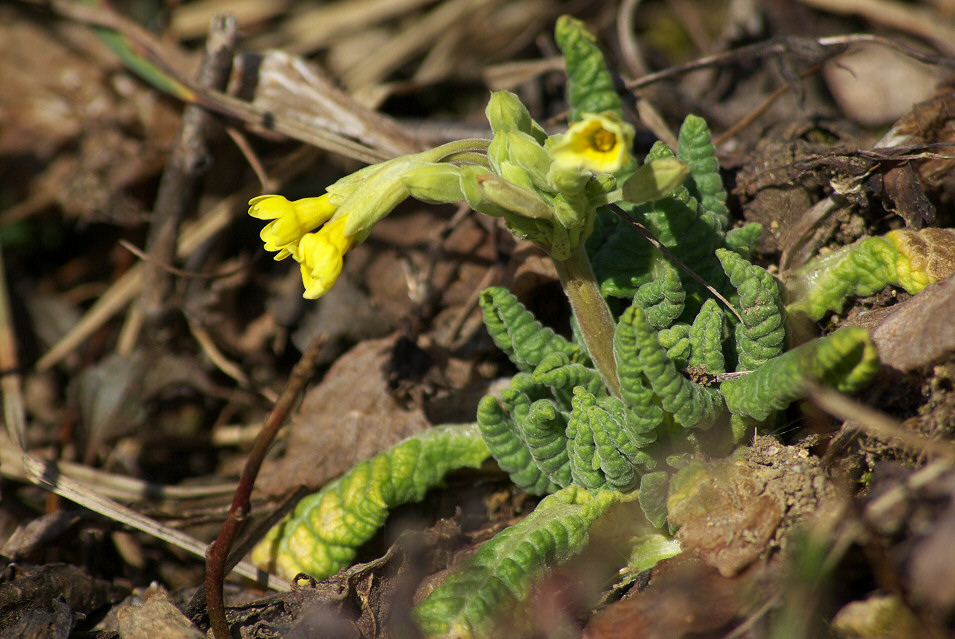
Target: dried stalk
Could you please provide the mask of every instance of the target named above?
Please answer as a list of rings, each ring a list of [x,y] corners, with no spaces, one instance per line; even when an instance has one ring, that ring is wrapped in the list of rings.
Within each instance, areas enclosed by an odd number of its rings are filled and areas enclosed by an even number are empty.
[[[208,549],[205,580],[205,586],[209,618],[216,639],[229,639],[231,635],[225,613],[223,581],[228,568],[230,549],[251,509],[250,499],[255,480],[267,452],[276,435],[311,376],[325,339],[321,334],[310,345],[294,368],[285,388],[265,422],[255,442],[241,474],[229,512],[217,539]]]
[[[212,164],[210,143],[219,133],[219,118],[196,104],[189,104],[184,107],[181,126],[160,181],[145,249],[151,260],[145,265],[144,282],[139,307],[144,314],[147,326],[157,327],[164,322],[174,284],[174,277],[162,266],[174,263],[180,226],[186,215],[196,206],[201,179]],[[212,89],[224,89],[229,77],[237,31],[235,20],[231,15],[219,15],[211,24],[204,57],[197,79],[199,85]]]

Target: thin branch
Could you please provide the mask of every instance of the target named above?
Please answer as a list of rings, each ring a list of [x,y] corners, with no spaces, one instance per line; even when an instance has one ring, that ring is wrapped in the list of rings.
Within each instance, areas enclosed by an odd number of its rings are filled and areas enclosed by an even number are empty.
[[[197,204],[201,179],[213,163],[210,146],[214,137],[220,134],[219,123],[220,117],[195,104],[187,104],[184,109],[179,132],[161,177],[146,243],[146,252],[152,259],[147,262],[143,277],[143,286],[139,302],[147,324],[157,327],[164,322],[174,285],[173,275],[162,265],[170,264],[175,260],[177,239],[182,221]],[[198,84],[211,89],[222,89],[226,86],[231,69],[237,30],[235,18],[227,14],[217,16],[212,22],[203,60],[197,79]]]
[[[672,67],[626,82],[626,89],[633,90],[667,79],[673,78],[700,69],[727,64],[735,61],[759,59],[771,55],[792,55],[814,63],[818,63],[844,52],[849,45],[860,43],[876,43],[896,50],[907,56],[927,64],[950,67],[955,67],[955,58],[927,53],[887,38],[870,34],[850,34],[816,39],[805,37],[790,36],[744,46],[736,49],[702,57],[694,61]]]
[[[221,273],[209,273],[190,271],[180,269],[165,263],[161,263],[125,239],[119,239],[118,244],[143,261],[154,263],[160,268],[175,276],[187,279],[192,279],[215,280],[228,278],[248,268],[254,260],[245,260],[237,266]]]
[[[224,577],[229,568],[230,549],[251,509],[250,499],[255,480],[271,444],[312,374],[319,354],[326,338],[321,334],[311,343],[294,368],[285,388],[265,422],[254,444],[241,474],[229,512],[216,541],[208,548],[205,581],[208,614],[216,639],[229,639],[231,635],[225,613],[223,586]]]

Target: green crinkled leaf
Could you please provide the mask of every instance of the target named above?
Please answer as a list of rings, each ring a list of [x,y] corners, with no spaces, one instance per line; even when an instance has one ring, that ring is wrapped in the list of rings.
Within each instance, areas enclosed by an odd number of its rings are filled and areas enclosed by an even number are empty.
[[[723,279],[723,274],[714,256],[715,249],[723,245],[724,225],[716,215],[702,208],[687,186],[683,185],[677,188],[667,197],[634,208],[632,214],[646,225],[656,238],[674,253],[678,258],[712,285],[720,289]],[[648,160],[673,157],[673,153],[664,143],[656,142],[647,156]],[[627,226],[627,230],[639,236],[636,231]],[[651,272],[656,273],[660,270],[659,266]]]
[[[811,380],[833,386],[844,392],[852,392],[865,386],[878,371],[879,363],[875,347],[865,328],[842,328],[831,335],[804,344],[764,364],[753,372],[741,378],[724,381],[720,386],[728,408],[735,415],[762,422],[776,410],[781,410],[804,395],[806,383]]]
[[[784,313],[777,282],[766,270],[752,264],[733,251],[718,249],[716,254],[732,284],[738,292],[740,314],[743,322],[737,325],[736,332],[739,365],[737,370],[752,370],[783,352],[786,335]]]
[[[637,478],[636,466],[650,471],[656,464],[656,460],[643,449],[657,440],[655,432],[630,416],[630,411],[622,401],[613,397],[598,398],[577,387],[574,391],[573,407],[567,427],[568,439],[574,434],[570,453],[572,473],[575,483],[593,490],[606,488],[625,491],[635,487]]]
[[[568,452],[568,441],[566,434],[567,419],[554,401],[544,399],[533,402],[527,416],[520,425],[521,435],[530,453],[534,463],[554,486],[565,487],[572,483],[572,475]]]
[[[792,304],[787,308],[791,312],[804,312],[814,319],[821,319],[827,311],[840,311],[848,297],[873,295],[888,285],[898,286],[914,295],[930,284],[951,276],[955,270],[955,229],[926,228],[919,231],[904,229],[892,231],[883,236],[868,238],[815,259],[788,275],[786,282]]]
[[[589,408],[594,404],[594,398],[585,394],[579,396],[575,393],[573,410],[569,419],[566,433],[569,441],[569,454],[573,483],[578,486],[594,490],[599,490],[607,486],[607,480],[600,467],[600,463],[597,457],[597,445]]]
[[[693,350],[690,340],[690,326],[684,323],[678,323],[669,328],[662,329],[657,334],[658,341],[662,347],[666,349],[667,357],[673,361],[675,366],[679,369],[684,369],[688,366]]]
[[[723,235],[718,221],[712,214],[700,211],[698,202],[684,190],[676,192],[670,197],[639,207],[646,224],[656,237],[682,261],[712,285],[719,288],[722,281],[722,274],[714,258],[714,251],[723,244]]]
[[[720,224],[724,230],[728,222],[729,212],[725,203],[727,194],[723,184],[715,148],[712,143],[710,130],[705,120],[698,116],[688,114],[679,131],[677,157],[690,168],[690,176],[686,184],[690,194],[700,202],[703,209],[716,217]]]
[[[508,473],[517,487],[531,494],[545,494],[560,488],[536,464],[527,443],[523,438],[522,425],[530,413],[532,402],[540,397],[531,398],[525,393],[533,384],[529,374],[517,374],[512,381],[511,388],[501,391],[501,402],[492,396],[486,396],[478,403],[477,422],[489,450],[503,471]]]
[[[567,354],[573,361],[581,362],[586,359],[580,348],[557,334],[551,329],[543,326],[507,289],[500,287],[492,287],[481,292],[479,299],[487,329],[495,343],[521,371],[531,372],[549,353],[560,352]]]
[[[589,538],[588,531],[594,523],[612,504],[625,499],[623,495],[610,491],[602,491],[593,496],[582,488],[571,486],[545,498],[530,515],[488,541],[459,569],[451,575],[419,605],[413,610],[413,616],[427,637],[493,637],[495,623],[510,614],[520,616],[516,606],[528,597],[534,584],[548,568],[561,564],[584,549]],[[508,626],[508,632],[513,633],[514,629]]]
[[[607,68],[603,54],[597,45],[595,37],[587,30],[582,22],[569,16],[564,15],[558,18],[555,29],[556,42],[563,54],[566,66],[568,102],[570,106],[569,121],[575,122],[581,119],[583,113],[598,113],[610,111],[623,118],[621,102],[614,88],[613,79]]]
[[[657,427],[664,419],[663,411],[655,400],[639,356],[639,347],[634,332],[627,329],[626,325],[618,322],[614,336],[614,353],[621,396],[631,409],[636,419],[640,419],[643,427],[648,429]]]
[[[661,269],[657,277],[639,287],[633,301],[644,309],[647,319],[651,326],[657,330],[670,327],[683,313],[686,294],[681,282],[679,274],[675,268],[667,266]]]
[[[724,313],[718,302],[711,298],[704,302],[698,314],[689,330],[689,339],[691,354],[687,364],[691,367],[704,366],[707,373],[716,374],[725,373],[725,359],[722,348],[723,338]]]
[[[640,363],[654,393],[659,399],[663,409],[672,414],[678,423],[685,428],[707,428],[722,417],[725,410],[722,399],[717,391],[697,384],[682,376],[659,343],[656,334],[646,321],[643,310],[635,305],[625,311],[618,324],[617,333],[626,336],[621,339],[635,340],[638,349]]]
[[[628,225],[621,223],[616,225],[608,233],[607,238],[593,254],[591,262],[594,271],[601,284],[601,293],[606,297],[614,297],[631,300],[641,285],[651,280],[654,265],[663,262],[662,258],[649,242]],[[620,205],[631,213],[635,213],[635,208],[625,204]]]
[[[803,311],[814,320],[820,319],[829,311],[840,311],[851,296],[866,296],[875,294],[890,284],[898,283],[896,264],[902,256],[901,252],[883,237],[871,237],[811,261],[790,276],[788,286],[791,298],[795,300],[787,309],[791,312]]]
[[[606,394],[603,382],[596,370],[572,361],[565,353],[556,352],[545,356],[533,371],[532,378],[534,382],[557,390],[564,391],[561,395],[569,400],[573,388],[580,385],[596,396]]]
[[[761,235],[762,227],[759,223],[750,223],[741,227],[732,229],[726,232],[724,239],[724,243],[727,248],[734,251],[746,259],[750,259]]]
[[[359,464],[318,492],[303,498],[289,516],[270,531],[256,547],[252,555],[252,562],[289,578],[303,572],[319,580],[350,564],[358,547],[370,539],[386,520],[390,508],[423,499],[427,490],[439,484],[448,471],[463,467],[479,467],[490,454],[477,425],[454,425],[426,430]]]

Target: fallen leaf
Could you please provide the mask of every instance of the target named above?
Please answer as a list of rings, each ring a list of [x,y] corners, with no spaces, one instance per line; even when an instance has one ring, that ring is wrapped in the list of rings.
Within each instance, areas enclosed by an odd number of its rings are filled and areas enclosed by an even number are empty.
[[[204,636],[172,602],[162,588],[150,589],[147,593],[145,601],[141,603],[128,602],[119,608],[116,613],[119,624],[119,631],[122,639],[152,639],[158,637],[165,639],[202,639]]]
[[[420,408],[404,409],[389,394],[383,370],[392,350],[395,337],[360,342],[335,362],[321,383],[307,392],[298,411],[291,421],[287,452],[281,458],[267,460],[260,473],[256,488],[259,495],[276,496],[302,485],[315,490],[353,466],[430,425]]]
[[[684,554],[664,560],[655,567],[648,587],[628,598],[610,605],[591,620],[584,630],[583,639],[670,639],[674,637],[703,636],[724,636],[727,629],[774,594],[778,587],[781,561],[753,565],[750,569],[732,578],[726,577],[700,560]]]
[[[907,372],[927,365],[955,351],[955,323],[943,318],[949,318],[955,305],[955,278],[949,277],[928,287],[913,297],[895,306],[893,311],[871,330],[872,338],[878,349],[880,360],[884,365],[903,372]]]
[[[727,459],[709,463],[697,462],[681,470],[672,480],[668,502],[668,522],[679,529],[676,535],[684,549],[697,554],[727,577],[735,576],[756,560],[785,545],[785,539],[792,529],[825,510],[824,505],[832,495],[832,488],[825,479],[818,459],[810,455],[804,447],[780,445],[773,437],[757,437],[752,448],[742,449]]]

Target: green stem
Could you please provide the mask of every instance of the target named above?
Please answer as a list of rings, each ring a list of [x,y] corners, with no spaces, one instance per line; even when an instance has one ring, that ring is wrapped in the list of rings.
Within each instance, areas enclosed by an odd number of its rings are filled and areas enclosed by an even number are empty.
[[[555,267],[592,360],[609,391],[615,396],[620,397],[620,390],[613,350],[613,339],[615,324],[608,307],[601,293],[582,242],[574,249],[566,260],[554,260]]]

